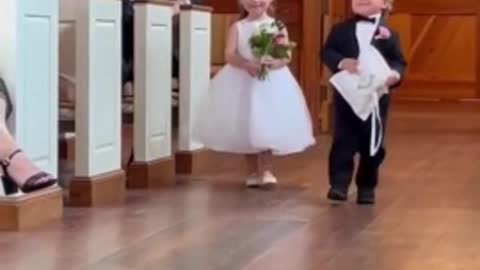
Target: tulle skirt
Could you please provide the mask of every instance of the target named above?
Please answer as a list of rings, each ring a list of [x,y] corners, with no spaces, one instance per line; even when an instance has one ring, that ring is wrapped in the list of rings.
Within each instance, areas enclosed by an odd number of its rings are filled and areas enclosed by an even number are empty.
[[[253,77],[243,70],[227,65],[212,79],[209,92],[196,115],[196,125],[194,129],[194,137],[208,149],[221,152],[249,154],[270,151],[276,155],[285,155],[303,151],[315,143],[310,116],[300,87],[288,68],[270,71],[266,81],[261,81]]]

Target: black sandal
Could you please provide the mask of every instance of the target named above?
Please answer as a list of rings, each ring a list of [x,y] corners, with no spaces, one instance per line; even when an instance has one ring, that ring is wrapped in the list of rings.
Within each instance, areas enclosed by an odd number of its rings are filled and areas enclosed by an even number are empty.
[[[19,190],[18,186],[13,181],[9,181],[9,180],[4,173],[1,177],[1,180],[3,187],[5,195],[11,195],[17,193]]]
[[[4,173],[2,180],[4,184],[5,188],[5,192],[7,195],[12,194],[12,186],[16,186],[18,188],[24,193],[29,193],[43,189],[52,186],[57,183],[57,179],[51,177],[48,173],[44,172],[40,172],[33,175],[28,178],[22,186],[18,186],[12,177],[8,174],[8,168],[10,165],[12,160],[17,154],[22,153],[22,150],[18,149],[11,153],[5,160],[0,161],[0,165],[2,166]],[[47,181],[37,182],[41,179],[46,177],[50,177]],[[7,192],[7,186],[9,190]]]

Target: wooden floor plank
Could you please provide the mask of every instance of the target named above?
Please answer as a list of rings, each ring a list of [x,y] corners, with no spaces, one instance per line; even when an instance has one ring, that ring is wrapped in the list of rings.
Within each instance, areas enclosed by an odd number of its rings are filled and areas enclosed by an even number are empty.
[[[387,139],[388,149],[387,160],[381,172],[381,182],[378,192],[378,204],[372,207],[357,206],[353,200],[343,205],[333,205],[324,199],[327,188],[327,162],[330,139],[326,136],[320,136],[318,146],[300,155],[275,159],[275,169],[281,183],[278,189],[269,192],[243,189],[244,168],[242,157],[216,154],[209,154],[205,162],[212,165],[194,177],[183,179],[178,186],[152,191],[129,191],[125,206],[86,209],[66,207],[62,221],[44,227],[18,233],[0,232],[0,269],[17,270],[98,270],[148,270],[344,270],[448,270],[455,269],[480,270],[480,235],[478,231],[480,224],[480,107],[455,104],[399,103],[394,106]],[[71,170],[67,163],[62,172],[66,176]]]

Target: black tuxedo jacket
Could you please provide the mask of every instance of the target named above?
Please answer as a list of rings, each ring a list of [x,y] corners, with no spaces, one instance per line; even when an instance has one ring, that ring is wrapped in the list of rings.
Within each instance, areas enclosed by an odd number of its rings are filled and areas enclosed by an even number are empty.
[[[344,22],[334,25],[325,43],[322,53],[322,57],[323,61],[333,74],[339,71],[338,65],[343,58],[350,58],[357,59],[359,55],[359,47],[356,35],[356,31],[357,19],[353,18]],[[377,48],[391,68],[397,71],[401,76],[401,81],[392,87],[393,88],[399,86],[404,76],[404,72],[407,64],[402,53],[399,36],[397,32],[387,26],[383,17],[378,25],[386,27],[391,31],[391,36],[387,39],[372,39],[372,45]]]

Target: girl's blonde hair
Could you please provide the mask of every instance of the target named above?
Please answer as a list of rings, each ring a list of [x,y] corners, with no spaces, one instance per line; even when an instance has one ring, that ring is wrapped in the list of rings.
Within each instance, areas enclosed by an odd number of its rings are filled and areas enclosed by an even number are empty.
[[[242,4],[242,0],[238,0],[238,4],[240,12],[240,20],[245,18],[248,17],[248,13],[244,8]],[[275,0],[272,0],[271,3],[270,7],[268,9],[268,13],[270,16],[274,16],[275,12],[275,8],[274,4]]]

